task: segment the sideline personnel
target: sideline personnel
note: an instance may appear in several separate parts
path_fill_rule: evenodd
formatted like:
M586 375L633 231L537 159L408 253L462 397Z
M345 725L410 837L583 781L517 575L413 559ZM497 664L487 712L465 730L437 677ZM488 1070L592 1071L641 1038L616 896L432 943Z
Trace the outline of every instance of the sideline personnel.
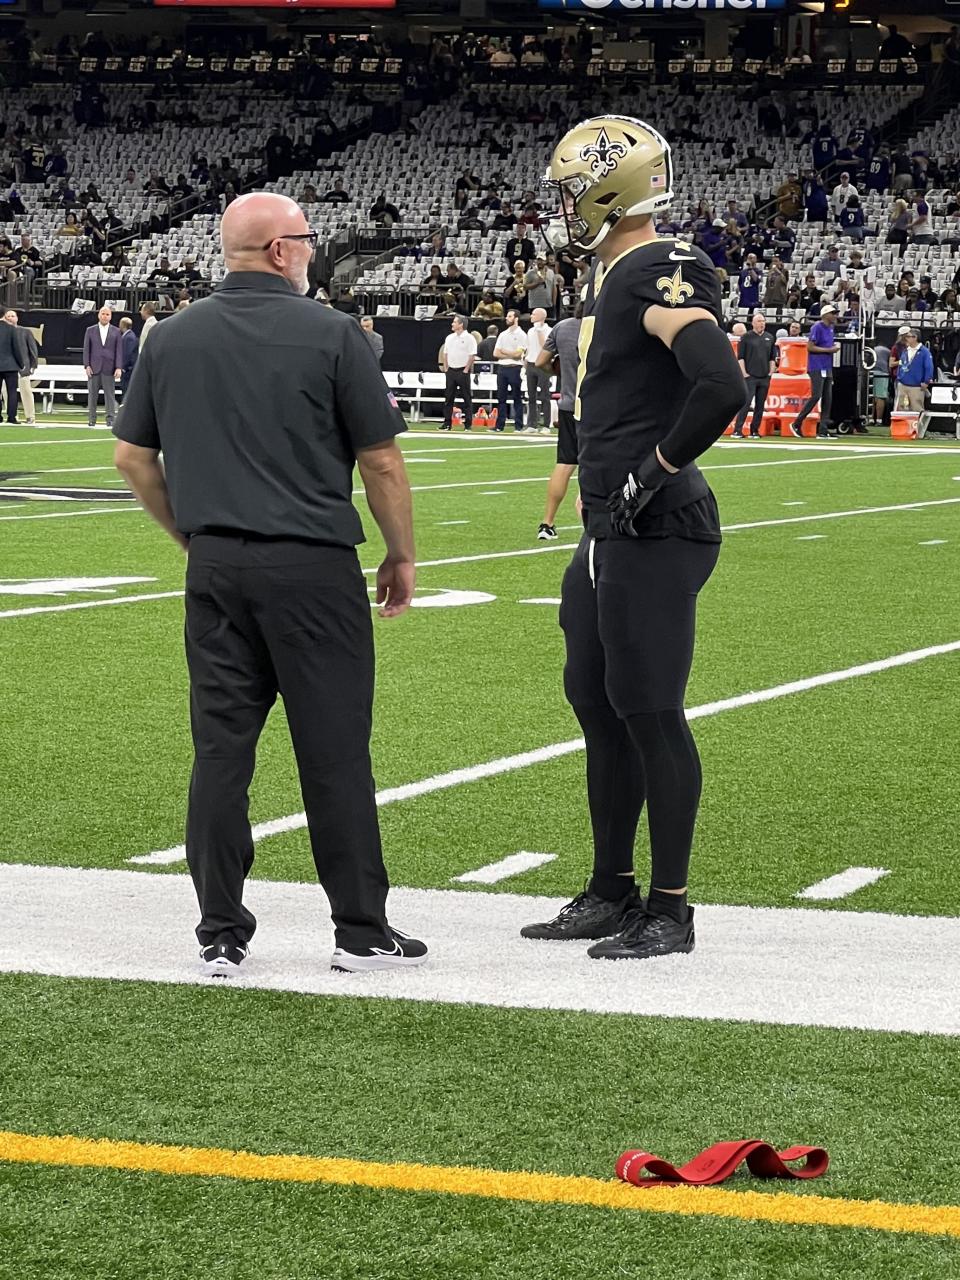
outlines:
M252 193L229 204L220 230L228 274L216 292L163 323L142 350L116 426L116 465L148 513L188 551L185 632L195 753L186 832L187 859L202 911L197 931L203 968L214 974L232 975L244 959L257 922L241 900L254 853L247 808L258 737L277 694L284 698L318 877L329 898L336 936L332 967L351 971L415 965L426 960L426 945L389 927L385 912L387 890L369 751L375 657L369 602L355 547L364 535L350 496L355 461L388 552L377 573L377 601L385 618L403 614L413 597L415 573L410 489L395 436L405 429L367 340L353 319L307 300L307 272L317 240L296 202L273 193Z

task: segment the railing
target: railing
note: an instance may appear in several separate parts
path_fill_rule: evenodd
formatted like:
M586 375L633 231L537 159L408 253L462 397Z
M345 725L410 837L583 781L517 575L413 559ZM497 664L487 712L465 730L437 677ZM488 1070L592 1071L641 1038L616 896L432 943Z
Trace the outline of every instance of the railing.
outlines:
M340 53L324 58L267 53L192 55L181 51L174 55L117 55L72 57L43 53L24 62L0 61L3 83L13 86L95 80L99 83L157 83L174 86L244 83L265 88L297 86L309 95L322 96L325 82L401 85L411 73L430 77L420 58L408 62L402 58ZM460 83L525 83L553 85L639 78L647 83L684 78L721 83L739 83L763 77L789 84L844 86L848 82L917 83L930 74L930 67L912 60L832 59L808 66L788 64L768 66L759 60L728 57L717 59L670 59L658 62L652 59L594 58L558 65L495 67L482 63L458 69Z
M96 282L52 281L46 278L37 278L30 289L28 304L30 310L72 310L75 302L79 298L94 302L96 310L107 302L113 302L118 313L135 314L145 302L156 303L159 296L164 295L174 299L181 288L188 287L193 299L208 296L216 286L208 281L186 284L176 281L147 283L142 281L117 284Z

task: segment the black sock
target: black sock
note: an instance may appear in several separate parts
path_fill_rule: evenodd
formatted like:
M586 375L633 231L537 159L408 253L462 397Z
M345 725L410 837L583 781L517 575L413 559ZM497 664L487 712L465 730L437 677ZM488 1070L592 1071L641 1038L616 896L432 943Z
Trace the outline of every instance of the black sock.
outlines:
M683 888L687 883L690 856L702 782L699 754L682 709L661 711L630 716L627 722L631 736L641 755L647 788L647 806L652 861L651 886L663 889Z
M680 923L686 923L689 916L689 911L686 892L680 893L670 893L652 888L647 899L647 907L651 914L670 917Z
M594 865L590 888L598 896L614 901L622 899L635 888L634 867L634 844L637 827L645 796L643 764L625 725L610 707L574 707L586 740L587 786L594 845Z

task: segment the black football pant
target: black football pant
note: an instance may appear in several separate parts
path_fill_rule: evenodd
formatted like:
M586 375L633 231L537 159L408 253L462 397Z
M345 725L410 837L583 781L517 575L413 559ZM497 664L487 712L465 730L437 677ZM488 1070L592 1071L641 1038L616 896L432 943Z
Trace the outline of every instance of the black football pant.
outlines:
M388 881L383 861L369 749L374 681L374 653L369 598L354 549L290 542L201 535L191 539L187 572L185 641L191 688L191 719L195 758L190 788L186 841L187 859L202 911L197 936L202 946L226 932L248 942L257 923L242 901L244 881L253 864L254 848L248 816L248 795L260 732L278 693L282 696L294 749L317 875L329 899L338 944L350 948L387 943L385 909Z
M612 900L623 896L634 885L634 842L641 812L646 802L652 861L651 887L664 890L685 888L702 779L699 755L682 708L694 650L697 595L715 569L719 545L680 539L595 540L585 535L564 576L560 620L566 641L565 693L583 729L586 745L587 789L594 845L593 891Z
M759 378L748 375L745 379L745 386L747 398L745 403L737 417L734 430L738 433L742 431L752 401L754 406L750 429L752 434L759 434L763 412L770 386L770 377Z
M443 426L451 426L454 407L457 398L461 398L463 403L464 427L469 429L472 425L472 396L470 380L470 375L463 368L458 369L448 369L446 373L446 396L445 400Z

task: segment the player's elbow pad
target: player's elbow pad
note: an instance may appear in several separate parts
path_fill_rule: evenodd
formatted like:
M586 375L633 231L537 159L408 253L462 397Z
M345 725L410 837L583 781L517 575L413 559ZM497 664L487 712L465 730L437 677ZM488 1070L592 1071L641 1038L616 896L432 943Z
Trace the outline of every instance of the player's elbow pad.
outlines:
M671 350L684 377L693 385L673 427L660 443L661 453L672 466L680 468L695 460L721 436L731 420L743 406L746 396L744 378L727 335L713 321L699 320L686 325L673 340Z

